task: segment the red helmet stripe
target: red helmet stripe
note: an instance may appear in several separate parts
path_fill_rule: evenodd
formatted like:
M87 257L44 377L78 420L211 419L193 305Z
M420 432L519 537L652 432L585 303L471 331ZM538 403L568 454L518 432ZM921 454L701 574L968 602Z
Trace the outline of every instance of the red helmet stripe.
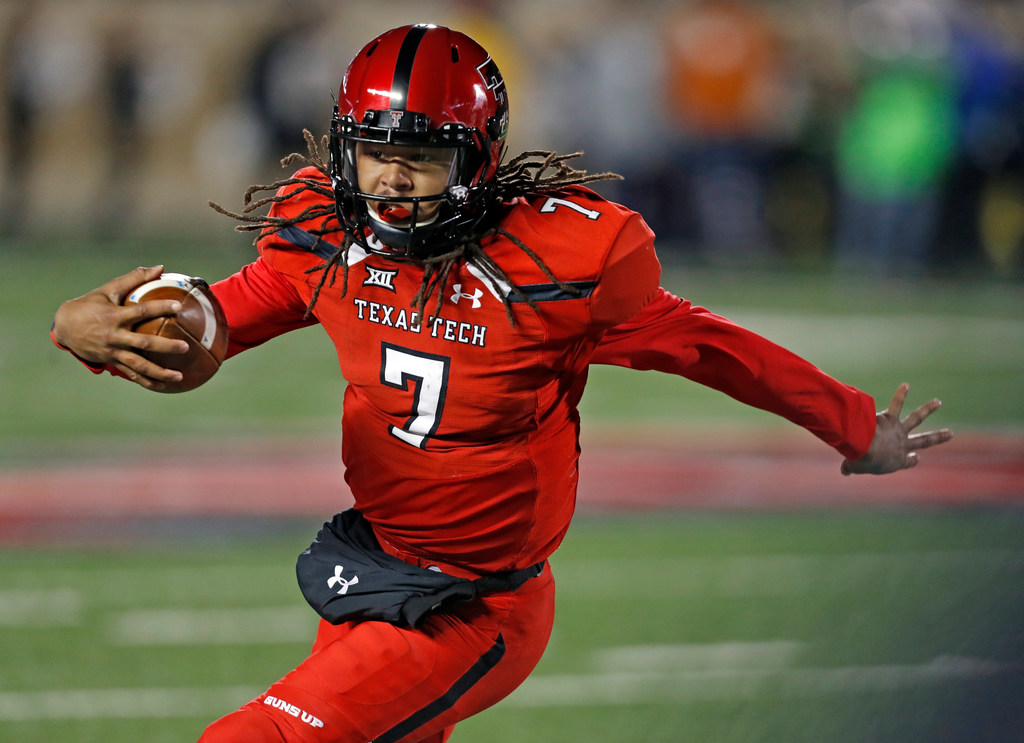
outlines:
M423 25L418 25L412 27L403 41L398 54L391 87L392 99L392 108L398 108L407 109L407 104L410 80L412 75L412 70L417 50L423 38L430 27Z

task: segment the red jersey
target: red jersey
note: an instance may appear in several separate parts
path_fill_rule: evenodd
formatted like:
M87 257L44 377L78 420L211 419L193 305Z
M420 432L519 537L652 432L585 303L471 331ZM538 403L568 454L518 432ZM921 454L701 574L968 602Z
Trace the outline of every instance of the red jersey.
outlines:
M355 504L375 527L379 537L403 552L480 572L521 568L548 557L561 541L572 515L576 493L579 419L577 410L590 362L609 363L681 373L796 421L848 455L864 454L873 432L874 410L871 398L830 378L806 362L747 331L675 297L659 287L660 270L650 230L637 214L580 187L516 201L501 226L538 254L569 291L557 285L516 243L501 235L486 240L484 249L534 305L474 265L461 261L450 274L437 306L433 296L422 319L410 305L421 284L424 269L350 248L347 293L341 297L341 281L322 290L311 318L303 318L320 274L307 272L333 251L341 233L330 235L314 254L315 238L300 224L259 240L260 259L212 287L223 305L231 330L231 355L288 330L319 322L333 341L344 378L343 459ZM320 197L309 191L274 207L271 216L296 215ZM503 293L513 302L515 326L507 319ZM314 169L305 169L301 177L323 179Z
M533 307L505 285L464 260L451 272L437 305L433 296L427 305L427 317L420 319L410 305L421 284L424 269L350 249L348 291L342 298L340 283L321 291L313 313L335 344L346 386L343 419L343 459L355 504L373 524L379 536L403 551L484 572L523 567L548 557L560 541L572 515L577 478L578 405L591 355L605 330L632 317L658 294L659 270L651 233L639 216L584 189L516 202L501 226L543 257L553 274L574 290L561 289L518 245L503 236L487 241L485 251L533 303ZM230 322L233 353L300 324L320 274L306 271L324 260L304 247L313 243L309 234L295 228L259 240L260 260L213 287ZM307 207L316 196L307 192L272 215L293 214ZM514 328L507 317L503 293L512 300Z

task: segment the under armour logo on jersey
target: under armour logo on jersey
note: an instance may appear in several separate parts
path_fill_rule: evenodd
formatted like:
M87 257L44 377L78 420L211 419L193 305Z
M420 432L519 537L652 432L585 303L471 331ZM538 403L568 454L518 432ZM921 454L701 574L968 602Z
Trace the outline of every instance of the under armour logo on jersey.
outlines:
M341 587L337 592L338 596L346 594L350 586L357 584L360 581L357 575L349 580L342 578L341 575L344 569L343 565L336 565L334 576L327 580L328 587L332 589L339 585Z
M462 284L454 284L452 287L454 292L451 297L451 301L457 305L461 299L467 299L472 301L472 307L477 308L481 307L481 303L480 299L483 295L483 291L478 288L472 293L466 293L462 292Z
M366 265L367 275L363 282L363 286L377 286L395 292L394 280L398 274L398 269L389 270L381 269Z

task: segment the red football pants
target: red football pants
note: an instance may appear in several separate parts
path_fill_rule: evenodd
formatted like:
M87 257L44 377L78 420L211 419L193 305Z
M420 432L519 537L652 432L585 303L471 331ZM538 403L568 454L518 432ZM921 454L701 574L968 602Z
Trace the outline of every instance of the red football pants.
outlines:
M208 726L198 743L444 743L455 723L492 706L519 686L538 663L549 639L554 613L554 583L548 566L514 593L493 594L443 614L429 616L419 629L402 628L383 622L346 623L334 626L322 620L310 657L253 701Z

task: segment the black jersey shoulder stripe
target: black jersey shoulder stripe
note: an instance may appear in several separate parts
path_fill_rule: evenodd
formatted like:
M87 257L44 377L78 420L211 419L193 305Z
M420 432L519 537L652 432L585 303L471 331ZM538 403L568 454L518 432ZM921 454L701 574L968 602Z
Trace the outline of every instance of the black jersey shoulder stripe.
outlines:
M575 288L575 292L567 290L554 283L520 285L518 288L521 294L511 291L508 295L508 301L515 303L527 302L526 297L535 302L561 301L588 298L599 284L595 281L565 282L569 286ZM311 252L325 260L331 258L338 247L326 241L320 240L313 234L293 225L280 229L276 234L293 245Z
M276 234L288 242L295 246L311 252L325 260L330 258L337 251L337 246L321 239L309 232L293 225L280 229Z
M569 291L556 284L541 284L523 285L517 286L521 293L534 302L560 301L586 298L590 296L598 285L597 281L578 281L565 283L569 286L575 288L576 292ZM527 302L525 298L512 290L508 295L509 302Z

